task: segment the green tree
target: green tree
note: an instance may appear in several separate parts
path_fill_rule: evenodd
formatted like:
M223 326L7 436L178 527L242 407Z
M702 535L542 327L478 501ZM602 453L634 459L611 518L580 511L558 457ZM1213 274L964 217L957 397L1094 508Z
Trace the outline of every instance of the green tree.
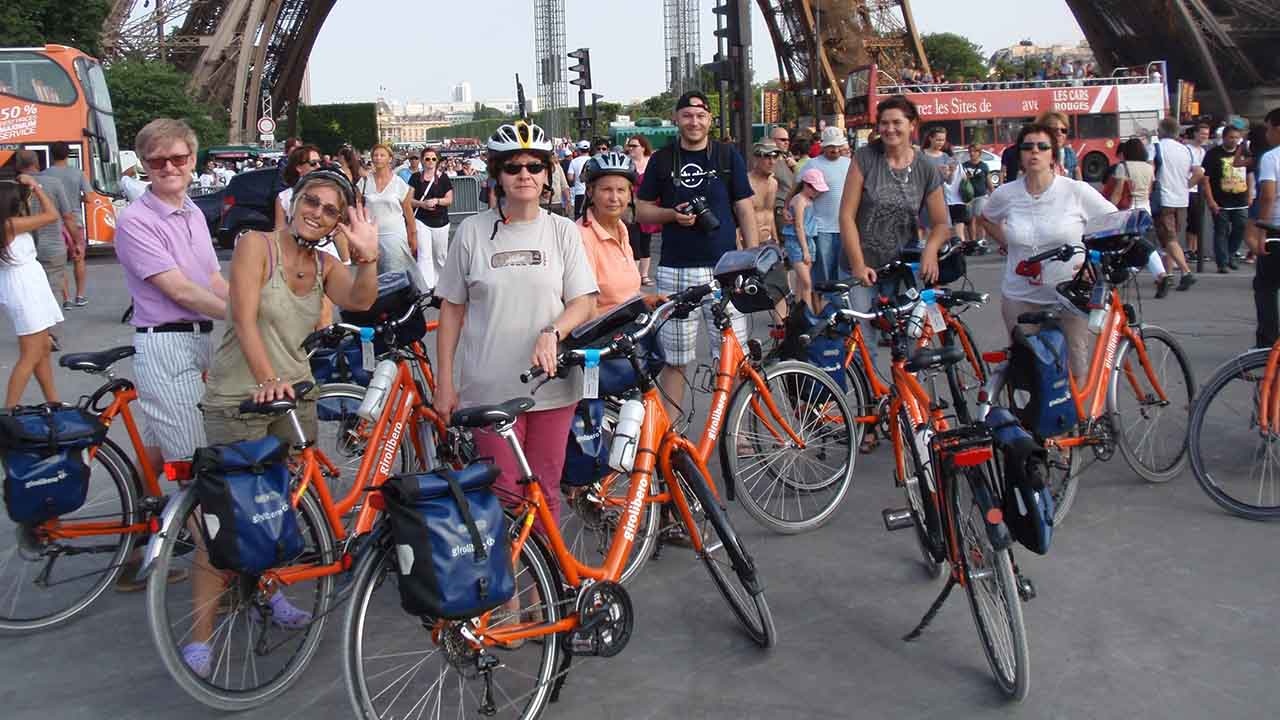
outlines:
M225 143L227 138L227 114L224 110L200 103L193 99L187 89L190 76L167 63L159 61L123 60L112 63L105 71L107 84L111 95L118 132L122 146L131 147L138 132L145 124L158 117L170 117L184 120L193 128L202 148Z
M473 117L474 121L494 119L499 119L505 117L505 114L500 110L482 104L477 101L474 106Z
M354 148L367 149L379 141L375 103L346 103L344 104L304 105L299 107L298 117L299 135L309 143L317 145L324 153L334 153L345 143L350 143Z
M97 57L101 54L101 31L110 9L111 0L20 0L0 4L0 46L35 46L47 43L63 44L77 48L90 55Z
M923 35L922 40L926 55L932 68L936 71L940 70L949 78L963 78L986 77L987 67L981 52L981 46L960 35L948 32Z

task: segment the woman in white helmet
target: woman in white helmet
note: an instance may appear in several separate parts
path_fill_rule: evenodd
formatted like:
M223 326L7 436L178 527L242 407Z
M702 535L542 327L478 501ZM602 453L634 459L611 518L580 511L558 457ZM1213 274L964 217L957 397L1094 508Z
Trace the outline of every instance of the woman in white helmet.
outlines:
M502 402L529 394L531 386L520 383L519 375L535 364L550 376L555 374L558 342L575 327L593 316L598 288L577 228L571 220L551 214L539 205L549 182L552 143L540 127L522 121L501 126L488 141L488 169L496 181L492 208L459 224L435 292L443 300L438 333L438 385L433 405L446 418L456 409ZM534 474L538 476L557 522L566 437L581 390L581 377L575 373L568 379L552 380L538 390L534 408L520 416L515 428ZM477 455L493 457L502 472L496 484L510 496L520 497L518 466L505 441L489 430L475 431Z

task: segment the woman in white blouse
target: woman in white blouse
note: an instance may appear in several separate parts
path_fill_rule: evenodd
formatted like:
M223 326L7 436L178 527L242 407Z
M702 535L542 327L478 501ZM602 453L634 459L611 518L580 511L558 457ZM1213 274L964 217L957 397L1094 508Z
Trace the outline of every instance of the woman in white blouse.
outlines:
M1015 273L1019 263L1035 254L1066 244L1082 247L1083 228L1089 219L1117 211L1115 206L1090 185L1055 173L1054 162L1059 150L1059 135L1044 125L1031 124L1023 127L1017 141L1023 173L1014 181L1003 184L993 192L981 216L981 223L1008 255L1001 288L1003 320L1011 332L1021 313L1045 310L1057 311L1060 304L1056 291L1057 284L1069 280L1085 259L1078 254L1069 262L1048 261L1042 264L1040 276L1025 277ZM1084 379L1088 366L1090 336L1087 319L1070 312L1056 312L1067 337L1072 371L1076 378Z
M389 146L378 144L370 151L374 171L358 181L356 189L378 228L379 242L378 274L408 272L418 289L426 290L416 263L418 248L410 187L392 171L393 154Z

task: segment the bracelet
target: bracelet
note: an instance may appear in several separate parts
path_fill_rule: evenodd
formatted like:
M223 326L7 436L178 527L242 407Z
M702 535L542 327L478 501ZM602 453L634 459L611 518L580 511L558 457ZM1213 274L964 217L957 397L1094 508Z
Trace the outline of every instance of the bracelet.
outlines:
M279 377L273 377L265 380L257 384L257 389L261 390L271 383L280 382L283 380Z
M378 259L377 256L370 258L357 258L354 256L352 256L352 262L358 265L364 265L376 263Z

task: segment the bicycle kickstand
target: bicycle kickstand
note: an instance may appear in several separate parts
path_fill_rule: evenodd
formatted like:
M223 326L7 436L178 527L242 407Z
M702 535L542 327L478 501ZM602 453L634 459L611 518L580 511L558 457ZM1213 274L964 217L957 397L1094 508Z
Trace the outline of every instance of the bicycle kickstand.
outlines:
M947 582L940 593L931 605L916 627L902 638L904 642L909 642L920 637L925 628L931 623L938 613L948 597L950 592L957 583L954 575L949 575Z

